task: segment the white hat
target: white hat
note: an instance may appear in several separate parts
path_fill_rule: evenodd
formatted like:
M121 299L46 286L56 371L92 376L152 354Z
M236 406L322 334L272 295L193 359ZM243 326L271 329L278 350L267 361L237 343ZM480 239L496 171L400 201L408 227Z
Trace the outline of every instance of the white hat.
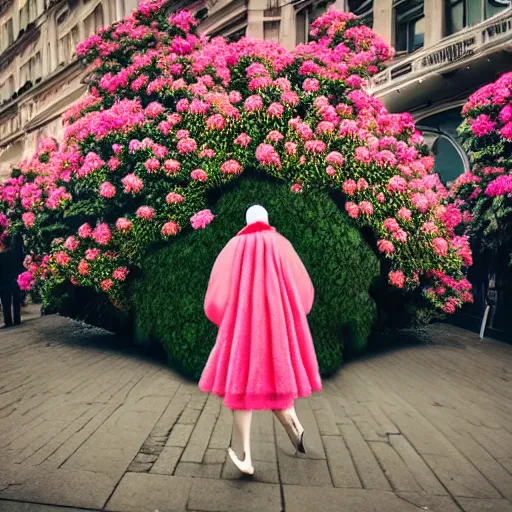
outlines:
M257 222L263 222L269 225L268 213L265 208L259 205L255 205L250 207L247 211L246 215L246 219L247 225L253 224Z

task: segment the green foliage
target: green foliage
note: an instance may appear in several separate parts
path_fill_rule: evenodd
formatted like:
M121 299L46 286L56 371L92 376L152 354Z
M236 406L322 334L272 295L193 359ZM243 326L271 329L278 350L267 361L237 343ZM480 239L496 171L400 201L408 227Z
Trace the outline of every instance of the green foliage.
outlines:
M316 191L305 194L290 194L289 188L268 178L244 177L233 184L225 187L209 198L216 218L208 229L189 232L152 252L143 263L143 277L134 283L132 290L136 336L141 340L161 341L171 361L188 374L196 378L200 375L215 341L217 329L204 317L203 302L211 270L216 258L229 239L243 228L246 209L253 204L263 204L269 212L271 222L279 232L291 241L310 273L316 291L315 304L309 319L321 372L324 376L337 370L342 362L344 350L356 353L364 350L376 318L376 306L369 294L371 283L380 273L378 259L347 215L340 214L339 205L324 192Z

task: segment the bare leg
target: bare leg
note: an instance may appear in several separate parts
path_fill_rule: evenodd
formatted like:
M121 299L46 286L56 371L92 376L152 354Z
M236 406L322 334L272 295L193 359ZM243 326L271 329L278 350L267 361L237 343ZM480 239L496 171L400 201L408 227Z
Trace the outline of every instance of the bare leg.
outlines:
M251 425L252 415L252 411L244 410L234 410L233 414L235 431L240 442L242 450L244 454L244 459L242 462L236 455L232 448L228 448L228 452L232 460L241 472L248 474L254 474L254 468L252 464L250 442Z
M304 440L304 428L301 424L296 413L294 406L285 410L273 410L274 413L285 429L290 439L296 450L305 453Z

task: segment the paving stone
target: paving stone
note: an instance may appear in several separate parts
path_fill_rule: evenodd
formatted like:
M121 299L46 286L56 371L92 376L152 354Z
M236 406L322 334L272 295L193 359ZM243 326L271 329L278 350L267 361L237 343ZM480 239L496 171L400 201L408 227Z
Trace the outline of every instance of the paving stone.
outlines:
M101 509L116 485L118 480L110 478L106 475L92 472L60 469L49 470L48 468L16 465L10 465L3 463L1 467L0 484L0 500L14 500L73 507L96 509Z
M451 497L430 495L427 493L395 492L395 494L403 500L415 505L416 507L433 512L460 512L460 509Z
M411 473L400 457L390 444L383 442L370 442L369 444L383 471L395 491L406 491L419 492L423 490L416 481Z
M344 440L351 454L358 473L362 481L364 487L368 489L372 489L391 490L391 487L376 459L373 453L366 442L363 438L355 425L340 425Z
M201 409L199 409L189 406L187 406L179 418L178 421L179 424L195 425L201 413Z
M280 452L278 454L278 464L280 477L282 483L299 485L322 486L333 486L326 460L320 459L315 460L307 458L303 458L303 456L290 456Z
M91 509L82 509L63 507L56 507L52 506L12 501L6 501L0 500L0 511L5 512L97 512Z
M281 512L281 500L280 489L278 485L240 480L220 480L195 478L193 481L187 509L216 512L220 511L233 512Z
M227 449L230 445L233 423L231 411L225 407L222 407L214 428L209 444L209 448L223 449Z
M420 456L403 436L399 435L390 435L389 440L390 444L400 456L417 482L427 494L436 495L447 495L448 493L438 480L436 476Z
M135 457L134 462L139 463L151 463L155 462L158 458L158 456L156 455L150 454L140 453Z
M510 500L498 499L485 499L463 498L458 498L458 501L464 511L465 512L512 512L512 503Z
M324 436L322 437L327 457L327 461L334 486L336 487L361 488L362 484L358 476L350 454L346 446L342 437L338 436Z
M175 472L175 476L190 477L217 478L221 478L222 468L222 464L203 464L199 463L179 462L176 468Z
M251 440L251 444L252 456L253 460L264 461L271 462L275 464L277 462L276 447L275 442L265 441L255 441Z
M129 473L124 476L107 504L105 509L109 511L124 512L153 512L157 510L161 512L185 512L191 485L193 479L152 474L141 474Z
M152 468L152 464L148 463L132 462L128 468L126 472L143 473L147 473Z
M222 449L213 449L211 448L206 450L204 458L202 463L209 464L214 464L218 463L222 464L225 462L227 454L226 450Z
M222 474L222 478L227 479L250 479L251 481L255 481L267 483L280 483L277 462L272 462L256 460L253 459L253 465L255 469L254 475L245 475L239 471L230 458L228 457L224 466Z
M321 435L341 435L336 424L335 417L326 398L317 394L311 400L311 406L317 421L319 431Z
M211 435L220 411L221 402L219 398L212 394L210 394L200 417L195 426L191 436L182 456L182 462L202 462L205 453L208 446Z
M350 489L345 489L301 486L293 485L284 485L283 488L285 510L296 512L310 512L314 511L329 512L376 512L369 498L369 491Z
M162 452L159 456L157 460L153 465L150 471L151 474L155 474L172 475L174 472L183 451L183 448L177 447L171 447L169 446L164 448Z
M166 446L185 447L187 444L194 428L194 425L176 423L172 430L168 440Z

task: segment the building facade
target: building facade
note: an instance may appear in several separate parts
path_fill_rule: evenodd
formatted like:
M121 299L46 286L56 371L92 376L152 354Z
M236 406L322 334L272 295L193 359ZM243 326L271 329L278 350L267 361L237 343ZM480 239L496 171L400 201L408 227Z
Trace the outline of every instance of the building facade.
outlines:
M339 10L349 10L360 16L382 37L396 48L397 56L385 71L375 77L369 89L393 112L411 111L436 157L436 170L445 182L451 181L468 167L468 158L457 141L456 130L461 121L460 110L469 95L483 84L494 81L500 73L512 70L512 0L200 0L192 1L176 0L175 10L186 8L201 14L200 32L212 36L221 35L231 40L246 36L278 41L288 49L307 41L311 23L331 6ZM40 140L48 135L60 139L62 131L61 113L86 91L81 81L84 73L75 55L75 47L100 27L121 19L137 7L138 0L0 0L0 180L6 176L13 165L33 155ZM476 311L483 309L485 289L477 293ZM488 267L479 265L473 271L486 273ZM486 274L475 278L485 284Z

